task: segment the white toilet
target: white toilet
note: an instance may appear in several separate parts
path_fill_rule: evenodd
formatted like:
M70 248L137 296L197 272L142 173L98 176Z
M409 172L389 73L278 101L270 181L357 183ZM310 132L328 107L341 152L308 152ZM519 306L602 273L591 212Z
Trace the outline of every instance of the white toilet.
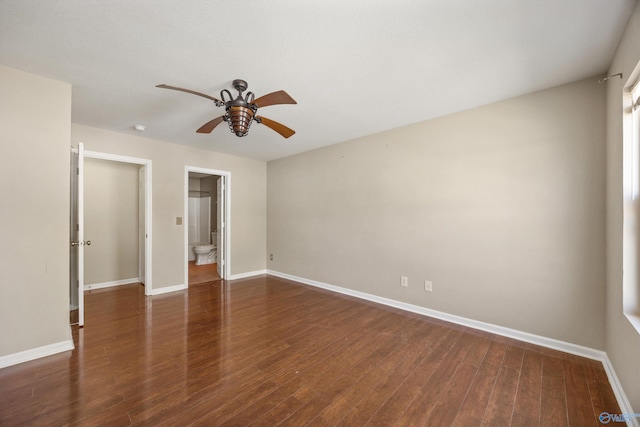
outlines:
M217 232L211 232L211 238L212 244L195 244L193 248L196 255L196 259L195 264L200 265L212 264L216 262L216 256Z

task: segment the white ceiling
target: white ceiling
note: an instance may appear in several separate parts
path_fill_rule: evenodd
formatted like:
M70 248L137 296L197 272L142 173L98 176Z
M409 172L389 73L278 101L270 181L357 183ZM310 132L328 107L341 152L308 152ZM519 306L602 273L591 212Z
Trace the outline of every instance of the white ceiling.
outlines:
M189 1L167 0L0 0L0 64L73 84L72 122L132 134L134 123L147 126L143 136L262 160L275 159L550 87L605 73L636 0L328 0L317 1L288 0L193 0ZM224 111L205 98L153 87L162 83L200 91L216 97L237 78L245 79L257 97L284 88L299 104L264 107L259 113L298 131L288 140L262 125L254 124L247 137L239 138L230 133L224 122L210 134L196 134L195 129Z

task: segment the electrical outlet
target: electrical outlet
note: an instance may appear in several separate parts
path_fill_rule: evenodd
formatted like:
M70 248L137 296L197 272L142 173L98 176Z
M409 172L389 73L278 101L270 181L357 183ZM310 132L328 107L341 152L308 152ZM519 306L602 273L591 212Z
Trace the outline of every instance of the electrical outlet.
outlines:
M274 257L273 258L273 254L270 254L270 260L273 261Z
M408 287L408 278L405 276L401 276L401 286L404 287Z
M433 288L432 287L432 282L427 280L425 280L424 285L425 291L428 292L432 292Z

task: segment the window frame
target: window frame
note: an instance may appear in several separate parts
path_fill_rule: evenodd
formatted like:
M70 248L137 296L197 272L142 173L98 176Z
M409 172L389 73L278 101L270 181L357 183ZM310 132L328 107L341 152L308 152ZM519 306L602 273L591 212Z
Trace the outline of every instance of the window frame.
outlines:
M640 62L623 90L623 144L622 151L623 169L622 173L623 183L623 285L623 313L634 327L640 334Z

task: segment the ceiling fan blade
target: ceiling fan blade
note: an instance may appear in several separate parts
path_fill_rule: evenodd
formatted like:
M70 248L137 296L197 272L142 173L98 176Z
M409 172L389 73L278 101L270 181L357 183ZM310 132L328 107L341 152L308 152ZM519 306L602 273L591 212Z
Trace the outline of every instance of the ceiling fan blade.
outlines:
M283 90L273 92L260 97L254 100L253 104L254 103L260 107L264 107L272 105L283 104L297 104L297 102Z
M223 117L225 116L221 116L216 118L215 118L202 126L195 132L200 133L211 133L213 129L221 123L223 122Z
M222 104L222 101L221 101L216 98L206 94L183 88L163 84L155 86L158 88L161 88L175 90L184 92L192 94L206 98L218 103Z
M288 138L295 134L295 131L285 126L280 123L264 117L256 117L260 119L260 122L273 130L277 132L285 138Z

